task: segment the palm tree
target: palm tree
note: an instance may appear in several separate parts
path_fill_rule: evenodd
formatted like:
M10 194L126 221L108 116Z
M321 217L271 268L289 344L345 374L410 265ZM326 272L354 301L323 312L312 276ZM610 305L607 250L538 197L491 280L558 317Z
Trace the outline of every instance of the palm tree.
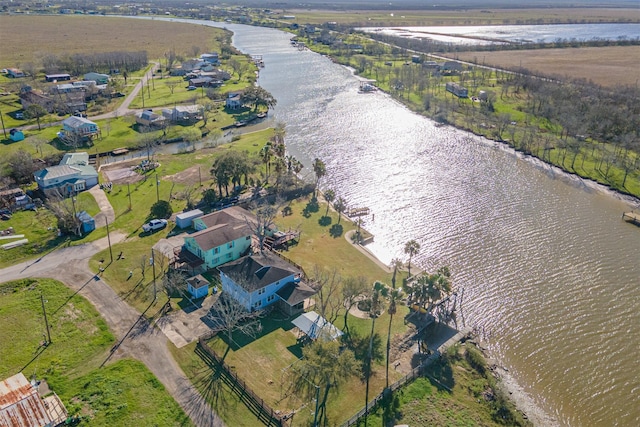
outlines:
M390 266L393 270L392 281L392 288L396 289L395 288L396 282L396 277L397 271L401 266L402 268L402 261L398 258L393 258L391 261Z
M316 176L316 186L315 191L317 191L319 182L322 177L326 174L326 168L325 164L321 159L317 158L315 158L313 162L313 169Z
M389 321L387 342L386 355L386 388L390 387L389 386L389 371L390 341L390 337L393 318L397 311L397 303L401 300L402 296L402 289L391 289L386 292L386 297L389 303L388 308L388 312L390 316Z
M327 203L327 206L325 216L328 216L328 212L330 205L333 201L335 198L335 192L331 189L329 189L324 192L324 197Z
M367 361L367 368L365 373L366 377L365 408L365 426L367 425L366 420L367 420L369 388L369 383L371 371L371 363L373 347L373 342L375 323L375 319L380 315L381 299L386 291L387 285L380 281L376 281L373 286L370 296L370 306L369 315L372 320L372 327L370 335L370 340Z
M272 155L272 151L271 146L268 142L261 150L260 153L262 160L265 165L265 172L266 180L264 181L268 182L269 174L269 166Z
M338 215L338 224L340 223L341 215L346 209L346 202L343 197L338 197L334 204L334 209L337 211Z
M412 239L406 243L404 249L404 253L409 255L408 269L408 273L410 277L411 275L410 270L412 257L418 254L420 250L420 245L417 241Z

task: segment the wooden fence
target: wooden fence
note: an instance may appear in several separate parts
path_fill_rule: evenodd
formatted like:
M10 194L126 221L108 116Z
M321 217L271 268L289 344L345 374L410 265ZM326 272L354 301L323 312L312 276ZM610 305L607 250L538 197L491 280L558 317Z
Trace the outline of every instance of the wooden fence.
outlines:
M393 392L397 390L401 387L411 382L422 375L426 367L438 359L440 356L440 352L434 352L420 365L412 370L410 373L401 378L401 379L390 385L389 389ZM357 413L344 423L343 422L342 427L349 427L357 424L360 418L373 411L384 398L385 391L384 391L371 400L366 408L363 408Z
M196 347L196 353L204 360L210 364L215 364L220 367L222 373L221 377L255 415L263 423L267 426L280 427L289 427L288 417L274 410L261 398L251 390L245 382L241 379L228 367L206 343L203 338L200 338Z

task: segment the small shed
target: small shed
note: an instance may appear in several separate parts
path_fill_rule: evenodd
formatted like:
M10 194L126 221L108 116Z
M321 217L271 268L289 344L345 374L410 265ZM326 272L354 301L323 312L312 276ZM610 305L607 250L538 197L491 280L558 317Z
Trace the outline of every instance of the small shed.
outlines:
M195 299L206 297L208 294L208 289L210 282L201 275L197 275L187 279L187 285L188 291L192 296Z
M9 139L15 142L21 141L25 139L23 132L17 129L11 129L9 133Z
M195 209L193 210L181 213L176 216L176 226L182 229L191 227L193 220L200 217L205 214L199 209Z
M77 216L79 220L80 220L82 224L81 229L83 234L88 233L94 230L95 230L95 222L94 218L89 215L86 211L82 211L82 212L77 213Z

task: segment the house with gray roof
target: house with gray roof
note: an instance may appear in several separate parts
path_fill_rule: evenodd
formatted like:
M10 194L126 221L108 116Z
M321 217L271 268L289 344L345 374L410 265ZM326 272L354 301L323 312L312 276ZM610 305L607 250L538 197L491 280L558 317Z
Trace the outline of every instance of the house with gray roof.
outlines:
M247 310L260 310L275 304L286 313L290 315L303 311L305 301L317 292L310 286L302 281L303 275L302 271L276 254L268 251L262 253L246 256L218 267L223 292L232 297Z
M68 141L81 142L85 140L90 140L101 133L97 124L85 118L76 116L72 116L62 121L63 130L58 133L58 137L64 140Z
M85 152L80 153L66 153L59 165L45 168L35 172L34 177L39 188L46 196L59 195L64 197L68 197L90 188L98 184L98 174L94 167L89 164L89 155Z
M256 222L255 216L250 212L238 207L232 207L193 219L193 228L198 232L185 236L183 248L204 262L204 267L210 269L230 261L236 260L242 256L247 254L252 245L253 229L248 225Z

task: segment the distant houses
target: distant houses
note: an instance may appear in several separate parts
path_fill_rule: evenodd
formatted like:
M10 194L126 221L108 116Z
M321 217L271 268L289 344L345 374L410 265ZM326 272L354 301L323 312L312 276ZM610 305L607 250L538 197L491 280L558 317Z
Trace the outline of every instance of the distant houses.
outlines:
M7 77L12 78L21 78L26 77L26 74L22 71L20 69L14 68L8 68L6 73Z

